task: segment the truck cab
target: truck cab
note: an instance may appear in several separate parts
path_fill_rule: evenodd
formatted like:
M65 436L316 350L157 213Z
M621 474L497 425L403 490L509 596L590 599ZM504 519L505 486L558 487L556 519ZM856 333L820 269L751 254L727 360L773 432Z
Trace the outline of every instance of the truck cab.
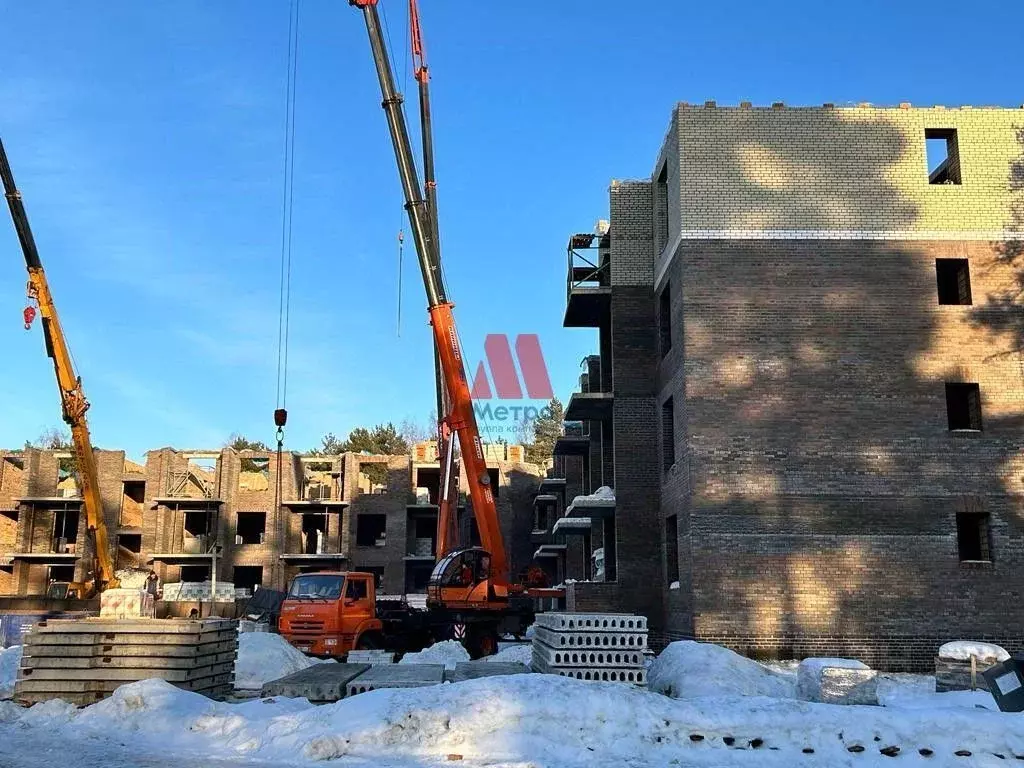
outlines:
M302 574L293 579L281 607L278 631L291 644L305 653L320 656L345 656L350 650L378 648L382 641L382 623L377 615L374 577L371 573L326 571Z

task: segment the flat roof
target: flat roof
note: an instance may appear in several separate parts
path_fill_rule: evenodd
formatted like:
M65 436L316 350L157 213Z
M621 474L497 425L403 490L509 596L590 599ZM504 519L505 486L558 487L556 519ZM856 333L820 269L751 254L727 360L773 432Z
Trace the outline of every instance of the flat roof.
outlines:
M152 500L159 504L165 505L194 506L207 506L220 505L224 503L223 499L215 498L177 497L156 497Z
M32 552L16 552L9 555L11 560L33 561L44 563L73 563L83 556L76 553Z

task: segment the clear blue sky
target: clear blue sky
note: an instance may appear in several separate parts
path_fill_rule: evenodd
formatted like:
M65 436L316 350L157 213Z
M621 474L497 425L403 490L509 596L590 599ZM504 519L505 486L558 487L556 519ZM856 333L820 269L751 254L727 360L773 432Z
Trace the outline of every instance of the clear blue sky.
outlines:
M232 431L271 442L273 433L288 5L287 1L63 2L4 3L4 49L0 83L0 126L89 399L95 443L140 457L148 447L218 447ZM1020 42L1024 4L1012 0L815 2L641 2L566 0L551 3L420 0L433 84L442 237L448 282L469 359L478 360L486 333L540 333L556 392L564 399L573 390L582 357L596 347L594 331L562 329L566 238L606 215L609 180L648 176L675 101L835 103L1019 105L1024 99ZM433 403L432 363L423 292L412 254L405 251L401 337L397 336L397 230L404 221L399 187L362 20L343 0L302 0L297 100L289 447L307 449L324 433L387 420L426 420ZM61 422L55 386L38 327L28 334L20 326L26 272L6 211L0 224L0 446L16 446ZM383 0L396 53L405 54L405 2Z

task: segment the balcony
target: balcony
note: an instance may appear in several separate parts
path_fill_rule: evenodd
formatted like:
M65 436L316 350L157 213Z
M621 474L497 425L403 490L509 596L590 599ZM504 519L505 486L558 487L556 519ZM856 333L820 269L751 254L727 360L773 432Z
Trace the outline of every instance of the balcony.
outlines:
M588 435L580 434L565 434L556 440L553 453L554 456L584 456L589 454L590 446L590 439Z
M607 321L610 315L610 269L608 255L609 235L575 234L569 240L567 250L567 302L563 323L563 327L581 327L592 328L599 327Z
M604 392L576 392L571 395L565 410L565 419L575 421L610 421L612 417L613 403L613 394Z

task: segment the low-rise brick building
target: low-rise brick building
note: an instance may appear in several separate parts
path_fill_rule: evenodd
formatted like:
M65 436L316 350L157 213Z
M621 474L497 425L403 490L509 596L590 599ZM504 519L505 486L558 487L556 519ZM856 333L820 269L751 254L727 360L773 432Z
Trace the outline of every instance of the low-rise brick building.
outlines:
M126 460L123 451L96 451L104 514L118 568L153 568L164 582L210 580L215 568L218 581L249 589L259 584L280 589L298 572L328 568L363 569L377 574L381 590L391 593L423 592L434 560L440 471L433 443L420 443L409 456L380 456L346 453L335 456L311 456L295 454L262 451L157 449L147 453L144 465ZM0 451L0 594L40 595L51 580L87 580L92 565L86 526L68 452L28 449L21 451ZM521 446L486 446L511 568L524 569L531 559L532 491L541 473L539 467L524 462ZM476 530L463 488L460 522L465 541L473 539Z
M852 655L885 668L924 668L941 642L962 637L990 638L1020 650L1020 594L1024 587L1024 379L1021 262L1024 258L1024 109L825 107L723 108L710 102L703 106L677 105L649 180L612 182L608 227L570 239L565 327L597 329L596 352L565 416L584 422L586 439L568 433L558 452L581 457L583 491L614 487L614 509L569 501L565 515L591 517L591 536L603 532L606 581L568 584L568 607L642 612L662 638L694 637L765 655Z

